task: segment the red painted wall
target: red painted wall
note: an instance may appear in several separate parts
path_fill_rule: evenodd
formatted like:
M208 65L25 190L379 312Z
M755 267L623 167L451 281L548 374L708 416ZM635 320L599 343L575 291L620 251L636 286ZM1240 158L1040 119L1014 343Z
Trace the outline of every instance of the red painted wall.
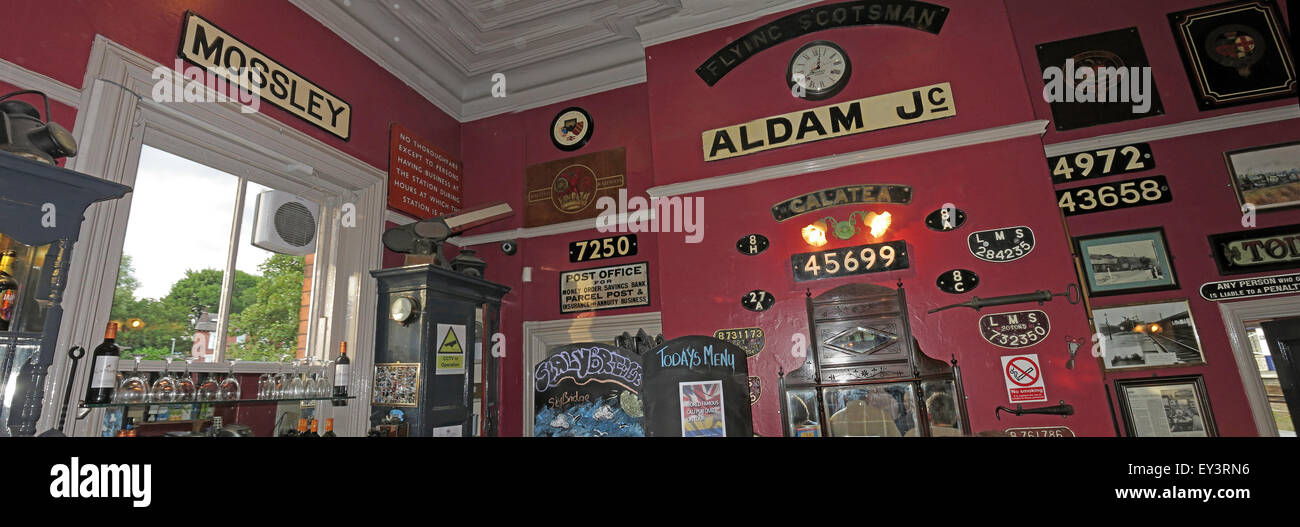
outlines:
M272 105L262 103L260 111L376 167L387 170L389 125L396 120L449 153L459 154L460 124L323 26L285 0L233 1L197 0L53 0L41 2L16 2L5 8L5 22L0 33L0 57L80 89L94 38L97 33L171 68L177 56L183 15L188 8L352 105L351 140L345 142ZM70 128L75 118L56 112L56 119Z
M1203 112L1198 109L1166 14L1218 3L1212 0L1143 0L1139 2L1120 0L1005 0L1032 103L1035 115L1042 119L1052 119L1049 105L1042 97L1043 81L1034 45L1136 26L1148 59L1152 67L1152 77L1164 106L1164 115L1058 132L1051 125L1043 138L1045 145L1100 135L1115 133L1240 112L1295 104L1295 99L1271 101ZM1287 0L1279 0L1283 14L1282 24L1286 26Z
M1292 120L1150 142L1157 168L1139 175L1160 174L1168 178L1174 198L1170 203L1125 210L1074 216L1067 221L1071 235L1078 236L1163 226L1180 286L1177 290L1103 297L1093 300L1093 308L1161 300L1188 299L1207 364L1199 366L1129 370L1106 375L1107 382L1126 378L1202 374L1220 435L1253 437L1257 432L1222 317L1215 302L1206 301L1198 295L1201 283L1277 273L1219 276L1207 235L1242 230L1241 214L1223 155L1225 151L1300 140L1300 125ZM1297 104L1294 98L1203 112L1198 110L1166 14L1208 4L1200 0L1156 0L1130 3L1116 0L1053 2L1006 0L1030 93L1041 93L1043 85L1034 45L1133 26L1138 27L1165 110L1163 115L1057 133L1050 125L1043 142L1053 143L1240 112ZM1256 219L1259 228L1300 223L1300 210L1261 212ZM1033 97L1035 114L1044 119L1051 119L1049 105L1040 97ZM1126 175L1102 181L1122 181L1136 175ZM1284 0L1280 3L1285 13L1288 6ZM1092 184L1061 185L1062 188Z
M503 409L500 418L502 436L520 435L524 412L532 416L532 409L521 409L523 375L533 367L523 362L522 322L669 310L680 299L665 291L659 274L665 265L677 270L677 266L660 258L655 235L638 234L638 255L605 261L569 263L567 246L571 241L610 236L593 230L520 240L517 253L507 257L495 243L471 247L489 264L486 279L512 287L502 303L502 329L508 342L502 372ZM467 204L504 200L516 211L514 217L479 228L485 232L523 227L524 173L529 165L620 147L626 147L627 186L631 195L644 195L655 173L652 158L646 85L639 84L522 112L502 115L464 124L462 143L463 160L468 170L464 189ZM560 313L559 276L563 271L649 261L651 306L565 315ZM561 109L574 105L583 107L593 116L595 132L588 144L576 152L563 152L551 145L550 122ZM521 275L523 266L532 266L532 282L523 283ZM454 257L454 247L447 257ZM638 328L628 328L634 334Z

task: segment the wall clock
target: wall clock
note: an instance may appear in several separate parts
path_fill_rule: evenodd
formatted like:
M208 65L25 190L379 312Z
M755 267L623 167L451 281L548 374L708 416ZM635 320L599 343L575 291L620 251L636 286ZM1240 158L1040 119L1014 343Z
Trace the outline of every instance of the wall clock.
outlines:
M551 138L555 147L563 151L573 151L585 146L591 137L594 130L594 124L592 118L584 109L577 107L571 107L563 109L556 115L551 124Z
M812 41L800 47L792 57L786 73L787 84L794 90L796 75L801 76L804 81L804 93L802 98L809 100L820 100L832 97L846 86L852 71L850 59L841 47L829 41Z

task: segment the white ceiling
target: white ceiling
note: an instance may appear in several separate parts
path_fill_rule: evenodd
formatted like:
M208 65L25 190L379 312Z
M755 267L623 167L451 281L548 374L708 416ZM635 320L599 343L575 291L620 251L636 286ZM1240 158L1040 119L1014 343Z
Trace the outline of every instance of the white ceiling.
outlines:
M541 106L645 81L644 47L812 3L816 0L291 0L295 4L460 122ZM492 98L493 74L505 74L507 98Z

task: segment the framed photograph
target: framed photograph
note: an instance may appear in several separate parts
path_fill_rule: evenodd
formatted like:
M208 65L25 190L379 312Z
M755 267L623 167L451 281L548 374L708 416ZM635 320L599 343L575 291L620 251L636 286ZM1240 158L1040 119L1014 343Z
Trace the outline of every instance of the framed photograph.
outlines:
M1176 289L1178 284L1171 260L1163 229L1158 228L1075 237L1074 239L1083 267L1087 287L1091 296L1099 296Z
M1300 206L1300 142L1291 142L1226 152L1224 154L1232 184L1241 205L1253 204L1257 211L1276 210Z
M419 407L420 371L421 365L417 363L382 363L375 366L375 375L372 386L372 404L386 406Z
M1115 306L1093 308L1092 312L1094 324L1101 335L1102 360L1106 371L1159 367L1197 365L1206 363L1187 299L1179 299Z
M1296 96L1296 73L1276 0L1246 0L1211 5L1168 14L1174 38L1184 63L1199 109L1206 110Z
M1118 400L1128 437L1217 437L1217 431L1202 375L1157 378L1123 379L1115 382Z
M1040 44L1036 48L1040 69L1059 68L1068 80L1069 91L1077 93L1075 71L1089 69L1095 79L1099 68L1115 68L1106 72L1123 70L1127 74L1150 66L1137 27L1132 27ZM1098 101L1076 101L1074 93L1066 100L1050 101L1053 123L1058 131L1071 130L1097 125L1163 115L1163 105L1150 76L1144 78L1128 78L1121 80L1113 77L1093 91L1105 90L1105 103L1100 98L1100 94L1091 94ZM1143 106L1132 99L1132 82L1141 82L1140 90L1148 96L1146 111L1135 111L1134 106Z

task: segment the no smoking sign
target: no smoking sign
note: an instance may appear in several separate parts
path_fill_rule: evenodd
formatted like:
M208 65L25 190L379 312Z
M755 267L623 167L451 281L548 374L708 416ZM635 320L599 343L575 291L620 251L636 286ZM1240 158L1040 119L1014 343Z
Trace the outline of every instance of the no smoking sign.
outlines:
M1045 386L1037 354L1025 354L1021 355L1002 356L1001 360L1010 403L1043 402L1048 401L1045 390Z

